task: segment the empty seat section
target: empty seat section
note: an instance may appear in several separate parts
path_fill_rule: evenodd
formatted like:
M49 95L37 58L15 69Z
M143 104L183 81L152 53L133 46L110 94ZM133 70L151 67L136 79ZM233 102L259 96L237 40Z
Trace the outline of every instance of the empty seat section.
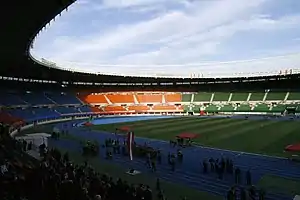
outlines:
M290 92L287 100L299 100L300 102L300 92Z
M123 107L121 106L106 106L105 108L104 106L104 111L107 112L123 112L127 110Z
M196 113L200 113L201 107L200 105L193 105L192 110L192 111Z
M225 105L220 108L220 112L234 112L235 111L235 107L231 105Z
M107 94L106 96L110 101L112 103L134 103L134 98L132 94Z
M229 93L218 92L214 93L213 101L228 101L229 99L230 93Z
M247 101L247 100L249 93L232 93L231 101Z
M250 112L251 110L251 106L248 104L242 104L238 106L236 110L238 112Z
M26 94L22 94L21 97L23 100L31 105L45 105L54 104L54 102L53 102L47 98L46 97L44 94L45 93L24 93Z
M104 95L105 94L90 94L88 95L80 95L79 98L84 102L90 104L106 104L108 103Z
M218 112L218 107L215 105L211 105L213 104L209 105L205 108L206 113L207 112Z
M81 103L77 98L75 95L63 93L46 93L48 94L44 94L53 101L57 103L58 104L62 104L60 105L67 104L81 104Z
M56 113L54 109L46 108L33 108L32 111L36 117L36 119L40 119L51 118L59 117L60 116L57 112Z
M162 95L160 94L137 94L136 96L139 103L162 103Z
M90 108L92 107L86 106L82 106L78 108L79 111L83 113L87 113L92 112L94 111Z
M192 110L192 106L190 105L184 105L183 108L184 112L194 112Z
M191 102L192 94L182 94L182 102Z
M253 111L258 112L269 112L270 109L268 105L266 104L256 104L253 110Z
M77 108L73 107L56 107L55 110L61 114L72 114L77 113L79 112Z
M265 93L254 93L256 92L252 93L249 101L263 101L263 100Z
M230 96L230 93L216 92L214 94L213 101L228 101Z
M148 111L149 109L149 107L145 105L131 105L133 106L128 106L128 110L131 111L137 111L135 112L144 111Z
M0 111L0 122L2 123L9 124L13 124L18 122L22 122L22 119L20 118L15 117L8 113L3 111Z
M92 111L92 112L96 113L105 111L102 109L97 108L99 107L92 107L94 106L90 107L90 108Z
M200 92L195 94L194 95L194 100L192 101L197 102L210 102L212 94L213 93Z
M165 101L166 103L173 102L181 102L182 98L181 94L177 93L175 94L165 94L164 97L165 97Z
M59 114L53 110L48 108L34 108L32 109L17 109L9 110L8 112L12 115L26 120L27 121L33 121L45 119L50 118L54 118L59 117Z
M273 112L280 112L281 113L285 111L286 107L286 105L274 105L271 110Z
M170 111L168 110L172 111L176 110L176 106L172 105L154 105L152 109L153 110L166 111Z
M22 100L18 94L10 93L3 92L2 94L1 92L0 105L8 106L15 105L26 105L26 102Z
M286 92L282 93L284 92L268 92L266 99L266 101L274 100L279 101L283 101L286 95Z

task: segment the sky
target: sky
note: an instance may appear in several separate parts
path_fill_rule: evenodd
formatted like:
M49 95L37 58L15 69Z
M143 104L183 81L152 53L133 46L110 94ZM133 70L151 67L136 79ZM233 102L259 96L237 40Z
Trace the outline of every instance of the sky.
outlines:
M55 63L60 67L87 72L105 74L114 74L132 76L189 77L222 77L246 75L251 76L265 74L276 74L287 69L300 69L300 0L295 0L78 0L42 30L35 39L31 53L37 60L42 58Z

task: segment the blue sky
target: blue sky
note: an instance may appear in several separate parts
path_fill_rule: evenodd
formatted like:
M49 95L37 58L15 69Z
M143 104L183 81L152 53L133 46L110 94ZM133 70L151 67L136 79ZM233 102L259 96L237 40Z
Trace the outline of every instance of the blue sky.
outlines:
M36 58L44 58L54 62L60 66L77 70L100 73L145 76L167 76L188 77L192 74L204 74L204 77L215 76L228 76L234 73L253 74L259 72L265 73L269 72L276 73L280 70L300 68L300 0L294 0L78 0L52 22L37 36L32 53Z

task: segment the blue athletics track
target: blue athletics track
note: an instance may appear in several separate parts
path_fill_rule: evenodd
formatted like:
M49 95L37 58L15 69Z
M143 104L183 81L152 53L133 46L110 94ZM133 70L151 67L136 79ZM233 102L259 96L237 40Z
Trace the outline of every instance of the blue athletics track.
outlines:
M160 149L163 161L161 165L157 165L157 170L154 174L160 178L174 183L183 184L196 189L219 195L225 197L231 186L234 185L234 176L225 174L222 180L218 179L215 173L202 174L202 162L205 158L207 160L211 158L215 159L228 158L232 159L235 167L239 167L242 172L242 185L246 185L245 177L246 171L250 170L252 177L252 183L255 184L265 175L273 175L281 177L285 177L294 180L300 180L300 164L296 163L284 158L274 157L255 154L218 149L198 146L189 147L182 150L184 156L182 164L176 166L175 172L172 172L170 167L167 163L167 156L169 152L176 153L177 149L170 146L169 142L165 141L143 138L135 137L135 141L139 144L147 143L154 148ZM61 129L68 129L69 134L88 140L97 140L100 144L104 144L104 140L110 138L114 139L116 137L113 133L103 132L86 128L81 126L85 121L75 121L58 124L56 128ZM118 164L127 169L135 169L144 173L153 173L145 164L145 159L139 158L135 158L131 162L128 157L120 155L114 155L112 161L106 161ZM112 117L95 119L91 122L96 125L137 121L140 120L148 120L160 118L167 118L173 116L137 116L135 117ZM56 147L63 147L73 151L81 151L82 147L80 143L73 140L59 139L61 140L50 140L48 145ZM294 198L285 194L272 192L267 191L266 200L290 200ZM100 150L100 157L103 159L105 152ZM249 117L256 120L262 119L262 117ZM285 120L284 117L279 120Z

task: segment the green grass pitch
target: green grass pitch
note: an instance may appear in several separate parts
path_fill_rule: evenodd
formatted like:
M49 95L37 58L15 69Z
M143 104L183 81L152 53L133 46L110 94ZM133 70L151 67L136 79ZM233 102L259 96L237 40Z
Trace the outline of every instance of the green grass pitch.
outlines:
M300 142L300 136L299 132L300 128L300 123L297 121L291 121L259 120L224 118L210 118L188 117L176 117L178 118L157 119L122 123L98 125L91 127L95 130L113 132L118 128L124 126L128 126L132 128L136 136L141 137L164 140L174 139L176 135L185 132L199 134L199 137L193 142L206 146L245 152L249 152L277 156L283 156L287 155L283 151L284 147L290 144Z

